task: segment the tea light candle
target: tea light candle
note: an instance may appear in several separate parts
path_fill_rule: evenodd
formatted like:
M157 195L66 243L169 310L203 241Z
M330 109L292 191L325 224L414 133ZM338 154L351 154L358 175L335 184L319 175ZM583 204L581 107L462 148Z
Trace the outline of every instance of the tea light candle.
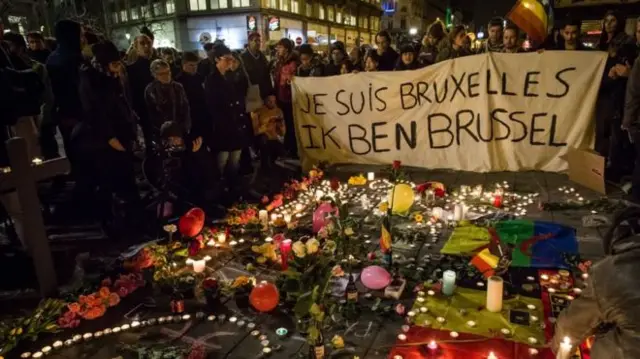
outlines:
M445 322L445 318L443 317L437 317L436 319L439 323L443 323Z
M407 336L404 334L400 334L396 337L401 341L405 341L407 340Z
M46 355L47 354L50 352L51 352L52 348L51 346L46 346L41 349L41 352Z
M452 331L451 333L450 331L450 336L453 338L457 338L459 337L459 333L454 331Z
M502 310L503 292L503 278L496 276L491 276L488 280L487 296L486 305L487 310L494 313L500 312Z
M533 356L534 356L538 355L539 351L535 348L529 348L529 350L528 350L530 355Z
M546 281L549 280L549 276L547 274L544 274L540 275L540 277L541 279Z
M64 341L64 345L68 347L74 344L74 341L70 339Z
M272 222L275 222L277 220L278 216L276 213L272 213L270 217Z
M119 327L115 327L112 329L112 333L116 334L120 332L121 330L121 328Z
M436 207L432 209L432 213L431 213L433 217L437 220L443 217L444 213L444 210L440 207Z
M263 349L263 353L267 354L271 353L272 349L266 346Z
M99 338L103 336L104 335L103 331L98 331L94 333L94 338Z
M42 159L38 157L34 157L32 160L32 163L36 165L39 165L43 163L43 160Z
M193 269L195 273L201 273L205 270L206 266L206 261L203 259L199 260L193 260L192 263Z
M41 358L43 355L43 353L41 352L35 352L32 356L32 358Z
M83 335L83 339L85 340L89 340L93 338L93 334L91 333L86 333Z
M237 321L237 317L233 316L229 318L229 322L231 323L235 323Z
M529 310L534 310L536 309L535 305L531 304L528 304L527 307Z
M455 288L456 274L454 271L450 270L446 270L443 274L442 293L445 295L449 296L453 294Z
M32 356L30 352L25 352L21 354L20 358L30 358Z
M427 346L430 351L436 351L438 349L438 345L435 340L431 340L428 344Z
M568 337L564 337L562 343L561 343L557 353L556 354L556 359L569 359L571 356L571 352L572 348L571 339Z
M54 349L58 349L62 347L63 346L63 342L59 340L53 343L53 347Z
M495 352L489 352L489 355L488 353L487 359L498 359L498 357L493 353Z
M431 290L428 290L427 293L429 296L433 296L435 295L435 291Z
M428 308L426 307L421 307L420 310L421 313L426 313L428 312Z
M575 287L577 288L573 288L573 292L576 294L580 294L582 293L582 289Z
M402 332L407 333L408 333L409 329L410 331L410 326L408 325L402 325L401 328Z
M265 240L266 243L270 243L273 242L273 238L269 237L266 237Z
M367 175L367 180L369 181L373 181L375 178L375 173L373 172L368 172Z
M140 322L138 321L134 321L131 323L131 327L134 328L136 328L140 326Z
M286 328L282 327L277 329L276 330L276 335L281 339L287 336L288 332L288 330Z
M220 243L224 243L226 240L226 233L222 232L217 235L217 238Z
M423 303L425 301L424 297L418 297L417 300L419 303Z
M188 314L186 314L182 316L182 320L186 321L189 320L191 316Z
M288 213L284 215L284 219L285 223L289 224L291 222L292 218L291 214Z
M472 328L476 326L476 322L472 320L467 321L467 326Z

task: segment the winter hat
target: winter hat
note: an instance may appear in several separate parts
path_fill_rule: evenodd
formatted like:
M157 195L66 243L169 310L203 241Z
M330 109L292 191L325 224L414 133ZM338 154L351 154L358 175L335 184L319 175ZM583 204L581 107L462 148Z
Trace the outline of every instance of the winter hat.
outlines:
M312 46L308 44L302 44L299 49L299 52L301 55L304 54L311 56L313 56L314 52Z
M96 60L100 65L105 66L112 62L121 61L120 53L114 44L110 41L105 41L94 44L91 48L94 56Z
M277 46L282 46L286 48L289 52L293 51L293 43L290 39L286 38L281 38L276 45Z
M413 45L410 43L406 43L400 46L400 54L409 53L415 53L415 49Z
M340 50L341 52L346 54L345 45L342 41L335 41L332 45L332 47L331 51L336 50Z

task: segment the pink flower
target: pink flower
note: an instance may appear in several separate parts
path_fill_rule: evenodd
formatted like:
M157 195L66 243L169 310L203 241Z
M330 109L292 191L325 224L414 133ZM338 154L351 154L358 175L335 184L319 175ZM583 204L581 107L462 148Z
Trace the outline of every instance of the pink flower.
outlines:
M125 287L120 287L118 290L118 294L121 298L123 297L125 297L129 294L129 290Z
M370 252L367 254L367 258L369 261L373 261L376 257L375 252Z

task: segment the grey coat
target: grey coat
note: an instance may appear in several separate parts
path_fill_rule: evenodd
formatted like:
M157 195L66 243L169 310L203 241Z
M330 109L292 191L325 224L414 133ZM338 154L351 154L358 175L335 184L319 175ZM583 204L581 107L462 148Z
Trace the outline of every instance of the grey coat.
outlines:
M635 359L640 358L640 290L640 234L634 234L614 241L611 245L611 253L592 267L581 296L574 300L566 310L561 313L556 324L555 335L552 342L552 349L555 353L565 336L571 338L573 344L577 344L592 334L596 336L595 341L591 350L591 359Z
M638 126L640 125L640 55L636 60L631 71L627 84L625 99L625 105L623 125L628 128L633 125Z

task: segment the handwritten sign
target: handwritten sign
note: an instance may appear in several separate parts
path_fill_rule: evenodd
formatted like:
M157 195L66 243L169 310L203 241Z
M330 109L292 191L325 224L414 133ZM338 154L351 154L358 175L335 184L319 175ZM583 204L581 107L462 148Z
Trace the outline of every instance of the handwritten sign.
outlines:
M293 82L295 120L299 148L303 156L303 167L307 168L319 162L339 163L386 164L398 159L408 166L462 170L479 172L532 170L561 171L567 168L566 161L560 157L571 147L580 148L589 147L593 141L593 115L601 77L607 56L598 52L549 51L544 53L514 54L483 54L446 61L417 71L365 73L319 78L295 78Z

